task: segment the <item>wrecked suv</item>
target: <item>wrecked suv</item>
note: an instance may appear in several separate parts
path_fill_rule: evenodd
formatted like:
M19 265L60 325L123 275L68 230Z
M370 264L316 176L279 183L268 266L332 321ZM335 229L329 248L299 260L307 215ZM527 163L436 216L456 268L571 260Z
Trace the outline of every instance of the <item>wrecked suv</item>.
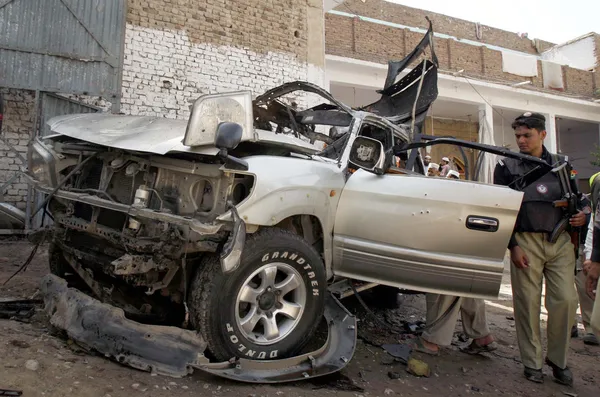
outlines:
M504 187L425 176L419 150L424 144L414 137L436 95L437 61L423 61L397 83L394 78L421 52L428 35L411 56L392 67L380 101L361 109L351 109L317 86L300 82L287 83L252 100L249 91L202 96L194 103L189 121L152 117L97 114L59 116L48 122L54 134L35 141L29 151L29 176L36 189L47 197L37 209L51 222L50 276L45 277L42 288L53 324L64 329L77 341L134 367L176 376L185 375L191 366L241 380L270 381L307 377L338 370L353 356L356 323L336 299L356 292L356 279L362 289L378 285L428 292L487 298L497 297L502 276L504 254L521 203L522 193ZM330 335L325 348L298 357L314 333L326 309ZM294 93L318 95L324 102L303 111L287 103L283 96ZM469 145L498 154L509 154L502 149L446 139L439 142ZM282 361L268 367L270 377L264 375L260 362ZM329 133L318 132L322 124L330 128ZM317 140L326 142L325 148L316 148Z

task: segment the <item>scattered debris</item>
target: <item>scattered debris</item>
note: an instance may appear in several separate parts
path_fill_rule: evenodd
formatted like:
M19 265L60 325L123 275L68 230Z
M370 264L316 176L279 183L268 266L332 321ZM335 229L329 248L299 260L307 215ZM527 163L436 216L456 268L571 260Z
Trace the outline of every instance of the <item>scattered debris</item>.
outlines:
M30 370L33 371L37 371L39 368L39 363L35 360L27 360L25 364L25 367Z
M456 335L458 340L463 343L468 342L469 338L470 339L465 333L461 332Z
M385 344L381 346L386 352L395 358L406 364L408 362L412 349L408 344Z
M467 369L469 368L467 368L463 366L464 367L461 367L462 372L466 374L469 370Z
M429 377L430 375L430 369L427 363L424 362L413 358L411 358L410 360L409 358L407 365L408 365L407 370L410 373L416 376L422 376Z
M313 390L317 390L327 388L336 390L341 391L364 392L364 388L357 385L356 382L345 375L339 372L328 375L313 379L311 383L314 385Z
M473 386L472 385L471 390L475 392L480 392L480 389L478 387Z
M0 318L9 319L22 320L26 320L32 317L35 312L36 306L40 305L44 302L41 300L19 299L10 299L6 300L0 299Z
M401 375L399 372L389 371L388 373L388 377L393 380L400 379Z
M385 395L390 395L395 393L392 389L386 388L384 392Z
M137 389L139 388L140 384L138 383L134 383L133 385L132 383L132 388Z
M22 391L18 390L12 390L4 389L0 389L0 396L20 396L24 393Z
M395 358L388 354L384 354L386 355L382 355L380 362L383 365L390 365L394 363L395 362Z
M16 340L12 340L11 339L10 344L16 347L23 348L29 348L30 346L30 344L24 341Z
M563 394L567 396L574 397L578 397L578 394L570 392L563 391Z

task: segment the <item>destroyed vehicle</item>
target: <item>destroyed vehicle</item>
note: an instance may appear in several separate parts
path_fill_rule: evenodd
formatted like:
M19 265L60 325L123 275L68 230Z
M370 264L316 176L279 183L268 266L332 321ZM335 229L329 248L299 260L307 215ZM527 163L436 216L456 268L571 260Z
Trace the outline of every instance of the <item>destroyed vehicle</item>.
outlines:
M63 329L76 341L134 367L175 376L185 375L191 366L244 381L283 381L325 374L342 368L353 355L356 322L336 301L356 287L347 280L361 281L363 287L381 285L418 291L486 298L497 298L503 272L503 259L523 194L505 187L425 176L419 148L427 144L413 138L436 94L436 62L423 61L396 84L395 77L406 67L394 64L380 101L363 109L351 109L317 86L296 81L276 88L252 100L249 91L201 96L194 104L188 121L152 117L93 114L60 116L48 121L53 135L34 141L29 150L29 174L35 189L46 197L37 209L51 222L50 276L44 278L42 289L53 324ZM325 309L330 335L325 347L299 357L320 322ZM284 101L283 96L304 91L321 96L323 103L302 111ZM441 141L536 161L500 148L447 139ZM333 132L318 132L317 125L327 125ZM323 150L313 143L320 140L328 144Z

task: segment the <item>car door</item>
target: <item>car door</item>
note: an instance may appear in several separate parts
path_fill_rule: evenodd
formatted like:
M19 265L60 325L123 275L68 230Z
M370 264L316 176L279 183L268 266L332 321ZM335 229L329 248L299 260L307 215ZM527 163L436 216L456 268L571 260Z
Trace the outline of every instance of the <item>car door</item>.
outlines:
M421 291L455 295L490 298L497 298L504 268L503 260L521 203L523 193L505 187L468 181L429 177L411 174L394 174L376 175L359 169L348 180L341 194L336 215L334 233L334 273L340 276Z

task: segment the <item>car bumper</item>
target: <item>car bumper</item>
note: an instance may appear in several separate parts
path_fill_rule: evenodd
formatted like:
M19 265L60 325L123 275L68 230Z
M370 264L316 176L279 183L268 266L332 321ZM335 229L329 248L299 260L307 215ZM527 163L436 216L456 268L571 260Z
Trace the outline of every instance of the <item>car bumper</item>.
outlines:
M53 326L66 331L69 337L87 350L94 350L123 364L142 370L173 377L182 377L192 373L194 368L222 377L246 383L278 383L296 381L331 374L344 368L352 358L356 347L356 318L347 311L339 301L329 294L326 299L325 316L329 331L326 343L318 350L288 359L265 361L232 358L229 362L212 363L203 355L208 343L196 332L175 327L142 324L125 318L123 310L101 302L75 289L68 287L65 280L54 275L47 275L41 281L41 291L47 313Z

